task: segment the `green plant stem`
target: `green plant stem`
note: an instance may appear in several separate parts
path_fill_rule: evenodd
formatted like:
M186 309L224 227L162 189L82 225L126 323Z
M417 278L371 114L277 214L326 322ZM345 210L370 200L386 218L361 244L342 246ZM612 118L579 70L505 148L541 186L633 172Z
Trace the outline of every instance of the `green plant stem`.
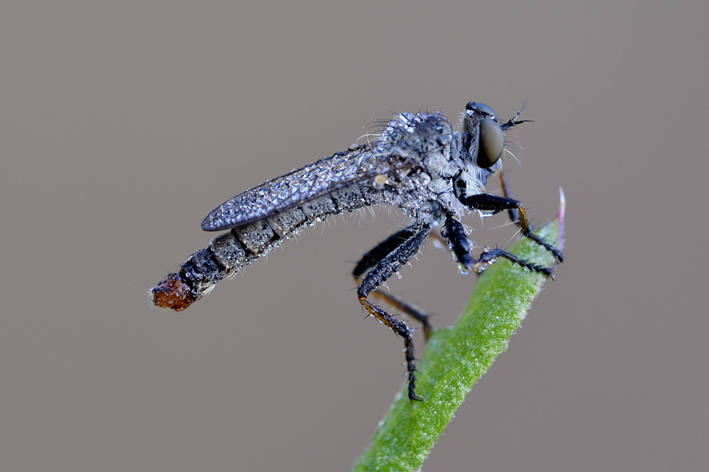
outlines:
M430 340L418 368L417 393L425 399L419 402L409 400L403 388L375 434L370 446L357 461L353 471L414 471L420 466L473 385L488 369L497 355L506 350L510 337L518 327L545 280L544 276L512 264L506 260L500 260L486 271L479 279L465 311L456 326L436 332ZM541 265L549 266L555 262L549 252L523 237L509 251L525 259ZM548 241L558 241L561 247L563 236L563 193L562 204L557 220L539 229L536 233Z

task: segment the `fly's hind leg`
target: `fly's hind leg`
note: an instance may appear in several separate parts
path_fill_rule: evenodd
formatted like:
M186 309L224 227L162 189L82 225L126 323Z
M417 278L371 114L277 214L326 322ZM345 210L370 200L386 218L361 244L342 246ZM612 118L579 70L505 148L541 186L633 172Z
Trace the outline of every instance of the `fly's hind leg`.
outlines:
M388 303L397 306L396 302L392 302L393 298L385 296L375 290L415 255L431 230L431 226L424 224L416 224L398 232L377 246L365 255L356 266L353 274L358 282L360 277L368 268L372 267L361 282L357 291L359 301L368 313L393 330L396 334L404 339L406 365L408 378L408 395L411 400L423 400L415 392L415 361L412 331L403 321L399 321L378 305L368 301L368 295L376 293L378 298L382 298ZM420 318L413 314L413 310L407 312L424 324L424 329L430 331L426 315L418 314ZM406 305L399 303L399 307Z
M380 243L375 247L364 255L356 265L352 273L358 286L362 281L362 275L378 263L394 250L413 237L415 233L416 224L399 231ZM423 325L425 340L429 339L433 329L429 321L429 315L425 314L391 294L377 290L375 290L369 294L374 298L381 300L389 306L410 316ZM431 232L430 236L438 236Z

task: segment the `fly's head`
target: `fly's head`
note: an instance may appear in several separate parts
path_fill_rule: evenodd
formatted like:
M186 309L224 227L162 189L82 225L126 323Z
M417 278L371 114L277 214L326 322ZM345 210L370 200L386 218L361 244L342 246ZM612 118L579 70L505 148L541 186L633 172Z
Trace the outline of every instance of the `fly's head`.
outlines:
M489 106L474 102L469 102L462 117L461 169L454 179L453 186L456 196L464 205L467 198L483 192L487 177L501 167L501 157L504 146L504 133L495 113Z
M491 174L501 166L500 159L504 148L505 138L503 130L494 111L489 106L471 101L466 107L462 120L463 132L468 142L466 160L469 167L475 167L488 170Z

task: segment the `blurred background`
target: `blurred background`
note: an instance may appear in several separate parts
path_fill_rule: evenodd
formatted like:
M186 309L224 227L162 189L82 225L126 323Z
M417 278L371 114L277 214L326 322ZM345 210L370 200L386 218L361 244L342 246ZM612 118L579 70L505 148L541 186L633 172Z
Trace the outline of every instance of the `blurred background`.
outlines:
M360 310L349 274L357 258L407 222L400 212L378 211L334 218L268 255L183 313L153 308L146 291L215 235L201 232L200 222L209 211L237 193L345 148L370 130L370 123L402 111L439 110L455 122L469 100L488 104L505 120L527 103L522 118L535 120L510 131L511 148L521 163L507 157L505 165L512 190L538 225L555 216L561 186L568 200L566 260L540 296L508 348L476 386L424 464L423 470L630 471L704 470L709 460L707 253L701 248L709 226L706 133L709 4L705 1L539 1L240 2L130 1L117 2L47 1L6 2L0 22L0 295L0 462L4 471L105 471L348 470L365 447L403 381L402 342ZM391 291L435 316L436 327L454 323L474 287L477 277L460 275L451 255L428 242L417 259L389 284ZM514 232L503 214L483 221L471 214L477 244L507 247Z

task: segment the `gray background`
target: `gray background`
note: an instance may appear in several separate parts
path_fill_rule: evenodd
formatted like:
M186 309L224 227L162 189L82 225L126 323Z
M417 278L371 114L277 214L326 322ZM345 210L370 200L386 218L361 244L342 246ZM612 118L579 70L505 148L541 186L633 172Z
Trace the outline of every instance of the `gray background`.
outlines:
M348 274L359 255L406 223L400 213L379 209L374 217L360 213L317 228L250 267L191 308L179 314L151 308L146 290L209 240L198 224L211 209L240 191L345 148L369 130L368 123L400 111L440 110L454 120L470 99L486 103L507 119L527 100L523 118L535 120L514 130L511 137L520 162L505 160L514 192L538 224L555 215L560 185L568 199L566 256L554 282L547 285L509 347L474 389L424 465L424 470L618 470L629 471L706 470L709 457L707 269L707 128L709 52L709 5L706 1L482 2L234 2L206 1L4 2L0 22L0 203L2 249L0 253L0 470L105 471L348 470L369 439L402 382L401 342L372 319L364 320ZM475 283L475 276L461 276L449 254L429 244L390 290L436 315L437 327L454 323ZM512 233L503 215L481 222L474 214L468 220L478 244L506 245Z

